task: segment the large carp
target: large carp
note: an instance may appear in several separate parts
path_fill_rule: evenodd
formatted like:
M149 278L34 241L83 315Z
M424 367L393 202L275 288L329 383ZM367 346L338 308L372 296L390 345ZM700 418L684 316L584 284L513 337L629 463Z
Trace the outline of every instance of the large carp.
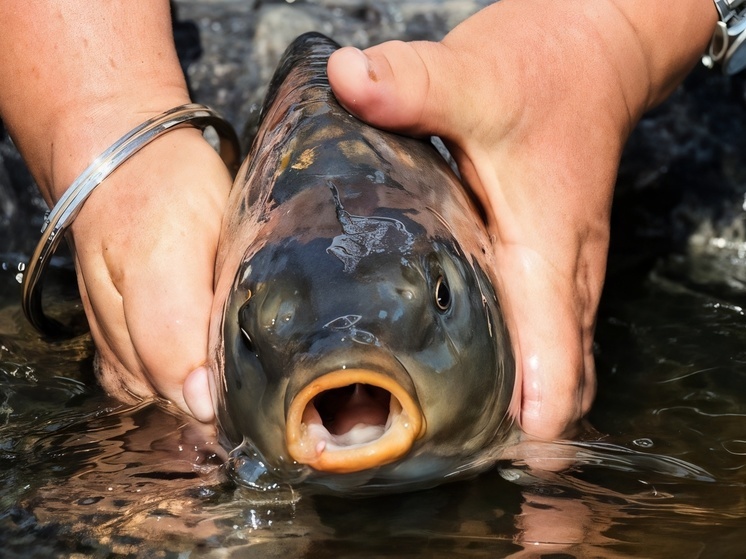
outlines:
M335 101L326 77L326 62L338 45L318 33L300 36L286 51L270 86L253 146L236 179L225 216L218 250L216 296L211 327L212 393L223 436L241 460L244 482L314 480L334 489L410 488L436 484L447 478L486 467L515 432L508 411L514 387L514 357L491 277L493 248L477 208L445 161L429 143L377 130L354 118Z

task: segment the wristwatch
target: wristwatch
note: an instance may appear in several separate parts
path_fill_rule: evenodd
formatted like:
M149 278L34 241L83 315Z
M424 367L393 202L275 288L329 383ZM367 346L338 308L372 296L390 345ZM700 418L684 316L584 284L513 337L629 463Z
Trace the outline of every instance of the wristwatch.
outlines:
M708 51L702 58L703 64L709 68L720 65L724 74L731 75L737 73L746 67L746 0L713 0L720 17L709 46Z

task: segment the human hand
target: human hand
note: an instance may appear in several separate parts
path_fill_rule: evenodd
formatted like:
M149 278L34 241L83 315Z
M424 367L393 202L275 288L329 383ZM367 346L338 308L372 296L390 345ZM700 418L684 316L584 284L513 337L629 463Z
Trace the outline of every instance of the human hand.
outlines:
M195 129L185 128L169 132L150 143L106 179L87 200L71 228L80 290L98 353L98 375L105 389L123 401L158 393L205 422L214 418L205 369L200 367L205 360L217 237L231 180L220 158ZM124 2L5 0L0 3L0 20L6 24L0 38L0 116L32 173L50 208L89 163L129 130L161 112L191 101L173 42L169 0L131 0Z
M512 412L526 434L547 439L570 435L578 420L588 412L595 394L596 381L592 347L595 318L604 279L609 233L610 208L620 153L630 131L644 110L665 97L696 60L712 32L715 10L704 2L691 0L675 14L645 2L625 3L622 10L613 0L558 3L551 0L501 0L459 25L440 42L387 43L368 49L364 56L354 49L342 49L333 55L327 68L331 85L340 102L356 115L374 125L414 135L438 135L446 141L463 176L488 211L488 226L494 236L499 292L516 355L518 379ZM680 36L688 35L688 43L682 46Z
M170 131L142 150L107 179L83 206L71 229L80 291L97 351L97 375L104 389L113 396L124 401L157 393L204 421L211 421L213 413L204 371L198 370L206 359L208 326L211 307L215 256L222 214L232 179L218 155L195 129Z

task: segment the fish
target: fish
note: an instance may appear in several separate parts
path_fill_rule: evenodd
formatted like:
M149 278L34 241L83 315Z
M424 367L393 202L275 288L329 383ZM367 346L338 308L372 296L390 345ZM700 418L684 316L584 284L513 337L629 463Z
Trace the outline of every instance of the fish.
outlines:
M335 492L360 493L418 489L479 472L495 462L517 434L510 408L515 386L515 359L503 312L497 296L493 245L478 204L431 142L377 130L354 117L335 100L326 75L327 59L340 45L319 33L300 35L285 51L268 89L254 142L232 186L219 240L209 346L210 388L223 444L231 449L231 470L240 483L260 490L301 484Z

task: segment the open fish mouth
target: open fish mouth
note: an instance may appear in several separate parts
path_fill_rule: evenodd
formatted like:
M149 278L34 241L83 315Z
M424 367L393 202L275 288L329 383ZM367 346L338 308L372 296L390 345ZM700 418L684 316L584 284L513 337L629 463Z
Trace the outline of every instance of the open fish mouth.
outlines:
M425 424L422 412L412 396L399 384L388 376L366 369L346 369L328 373L314 380L299 392L289 406L286 425L286 437L288 452L295 461L320 471L332 473L352 473L394 462L409 452L415 441L424 434Z

